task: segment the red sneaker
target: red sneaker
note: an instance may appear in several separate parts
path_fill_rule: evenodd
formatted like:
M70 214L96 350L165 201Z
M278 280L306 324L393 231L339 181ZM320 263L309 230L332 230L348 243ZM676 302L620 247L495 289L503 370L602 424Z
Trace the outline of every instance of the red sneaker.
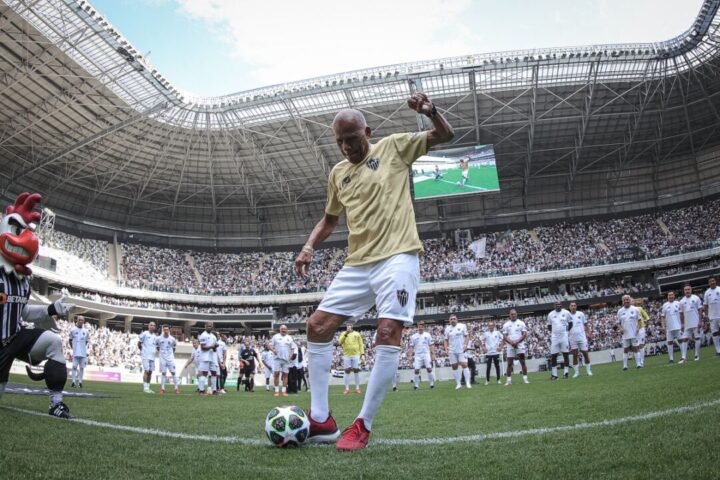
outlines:
M288 393L287 392L283 392L282 391L281 396L286 397L288 396Z
M355 391L355 393L359 395L360 393L361 395L361 390L360 388L356 388Z
M329 414L327 419L321 423L314 420L309 410L307 414L310 424L310 432L306 441L309 443L331 443L336 441L340 434L335 421L331 414Z
M165 394L165 390L163 389L161 389L160 392L160 394Z
M365 448L369 440L370 432L365 427L364 420L361 418L357 418L349 427L344 430L342 436L335 446L338 451L352 451Z
M273 396L275 397L279 397L279 392L274 392Z
M349 389L344 389L343 394L344 395L348 395L349 393Z
M175 394L180 394L180 391L177 387L174 391Z

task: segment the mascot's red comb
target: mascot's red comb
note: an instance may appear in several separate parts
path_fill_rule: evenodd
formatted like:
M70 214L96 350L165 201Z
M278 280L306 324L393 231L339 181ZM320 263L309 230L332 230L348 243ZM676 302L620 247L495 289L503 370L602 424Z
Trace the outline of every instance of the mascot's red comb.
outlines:
M40 204L42 197L39 193L29 194L27 191L19 195L16 200L14 205L8 206L5 211L5 215L14 214L12 213L20 215L27 224L40 222L41 216L40 212L34 211L35 207Z

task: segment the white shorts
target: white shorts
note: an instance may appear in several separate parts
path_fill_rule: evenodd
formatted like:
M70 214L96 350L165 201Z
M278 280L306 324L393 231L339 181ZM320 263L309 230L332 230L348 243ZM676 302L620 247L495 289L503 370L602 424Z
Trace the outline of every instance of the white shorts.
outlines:
M198 370L201 372L208 372L212 371L212 362L208 361L200 361L198 365Z
M627 348L636 347L640 345L640 344L637 338L623 338L622 340L623 348Z
M210 370L208 371L217 373L220 371L219 366L219 362L218 364L217 360L214 360L210 362Z
M714 334L720 332L720 319L710 319L710 323L711 331Z
M587 337L583 336L581 337L575 337L570 339L570 350L577 350L585 352L589 350L588 345Z
M87 357L73 357L72 366L74 368L82 368L82 369L86 368L87 362Z
M449 360L451 365L458 364L467 363L467 355L464 353L449 353Z
M274 374L276 372L289 373L290 363L290 362L279 358L275 358L273 361L273 370Z
M354 356L345 356L343 357L344 369L360 369L360 358L359 354Z
M173 361L165 361L161 359L160 360L160 373L164 373L169 371L171 373L175 373L176 369L175 362Z
M143 370L147 372L149 371L150 372L154 371L155 367L155 360L153 359L144 359L142 360L143 364Z
M644 328L640 328L638 331L637 339L640 345L641 344L645 344L646 336L646 329Z
M411 325L414 317L416 296L419 282L419 260L417 254L402 253L368 265L354 266L345 265L335 277L319 305L317 310L348 317L353 322L363 315L374 305L377 310L377 318L393 319L404 322L405 326Z
M683 330L681 339L688 339L692 338L698 341L701 337L701 332L699 327L687 327Z
M521 355L526 355L526 348L525 343L518 343L517 347L513 347L509 344L506 345L506 354L507 358L515 358Z
M551 342L550 351L551 354L565 353L569 353L569 344L567 336L559 338L551 338Z
M414 356L413 366L416 371L422 368L430 369L434 368L433 367L431 359L431 355L428 351L427 353Z
M668 343L673 341L682 338L682 333L680 329L675 329L677 330L670 330L666 331L666 340Z

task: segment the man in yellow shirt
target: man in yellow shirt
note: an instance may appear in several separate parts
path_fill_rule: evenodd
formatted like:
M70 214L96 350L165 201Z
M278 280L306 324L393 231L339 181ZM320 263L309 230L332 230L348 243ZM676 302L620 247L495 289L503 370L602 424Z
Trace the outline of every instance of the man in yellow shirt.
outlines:
M386 393L398 366L403 326L412 324L415 306L415 298L420 276L418 255L423 250L416 227L410 188L410 165L432 147L451 140L454 135L452 128L424 93L415 93L407 102L410 109L431 119L431 131L390 135L374 144L370 143L371 130L359 110L343 110L336 115L332 125L337 144L345 159L333 167L328 180L328 199L323 218L318 222L295 262L296 271L301 278L307 274L315 248L332 233L341 214L345 212L348 231L348 258L325 294L321 303L307 322L311 401L309 442L333 442L340 435L328 405L328 389L333 349L332 339L337 328L343 323L361 316L375 304L378 313L375 361L368 382L361 412L336 445L337 450L355 450L364 448L368 442L373 419Z
M344 373L344 382L345 388L343 394L349 395L350 373L354 371L355 389L355 393L360 395L360 367L361 357L364 356L364 349L363 340L361 336L358 332L353 330L353 324L348 324L345 331L340 336L337 343L342 347L343 351Z
M640 367L644 367L645 348L646 338L646 327L647 323L650 319L649 315L640 304L636 306L640 313L640 317L638 334L637 338L638 342L637 350L639 359L640 360L639 365Z

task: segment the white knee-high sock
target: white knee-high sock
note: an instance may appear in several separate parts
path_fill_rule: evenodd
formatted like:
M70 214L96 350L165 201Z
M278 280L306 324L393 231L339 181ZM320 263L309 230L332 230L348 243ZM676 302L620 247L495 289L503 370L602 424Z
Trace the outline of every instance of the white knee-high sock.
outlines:
M166 376L167 375L163 374L161 376L161 389L165 390L166 380Z
M83 382L84 374L84 368L79 368L79 382L81 383Z
M429 377L429 383L432 385L434 385L435 379L434 372L430 372L428 375Z
M72 376L72 383L75 384L76 384L77 376L77 368L73 367L72 370L71 374Z
M359 372L355 372L354 374L354 378L356 390L360 388L360 374Z
M173 374L173 380L174 388L177 389L178 389L179 384L178 380L178 376L175 374Z
M350 381L350 374L348 373L344 373L344 386L346 390L349 389Z
M200 392L205 392L206 386L206 377L204 376L199 376L198 379L198 387Z
M397 388L397 384L398 378L397 372L395 372L395 374L392 379L392 386L393 388Z
M465 381L466 386L470 386L471 375L470 371L468 367L467 367L463 369L463 374Z
M626 368L628 367L628 355L627 353L623 353L623 367Z
M587 363L585 363L585 368L587 373L591 373L592 372L591 367L591 363L589 362Z
M699 358L700 356L701 342L699 339L695 341L695 356Z
M385 345L380 345L376 347L375 362L368 381L363 405L358 418L363 418L366 429L371 430L372 422L377 411L382 402L390 384L397 371L401 349L400 347Z
M311 415L314 420L321 423L327 420L329 415L328 394L331 367L333 358L332 352L333 347L331 342L325 343L308 342L308 360L309 382L311 397Z
M639 365L641 366L642 365L641 354L640 352L635 352L635 358L636 366Z
M671 344L668 344L668 354L669 360L674 361L674 347L673 343L669 343Z
M415 386L418 387L420 386L421 378L419 374L416 374L414 378L415 382Z
M716 335L712 337L715 347L717 353L720 353L720 335Z
M640 364L644 366L645 351L644 347L643 349L639 351Z
M681 354L681 359L686 359L688 344L687 342L681 342L680 346Z
M454 378L456 382L456 385L460 385L461 381L461 371L458 369L454 369L456 370L452 370L452 373Z

